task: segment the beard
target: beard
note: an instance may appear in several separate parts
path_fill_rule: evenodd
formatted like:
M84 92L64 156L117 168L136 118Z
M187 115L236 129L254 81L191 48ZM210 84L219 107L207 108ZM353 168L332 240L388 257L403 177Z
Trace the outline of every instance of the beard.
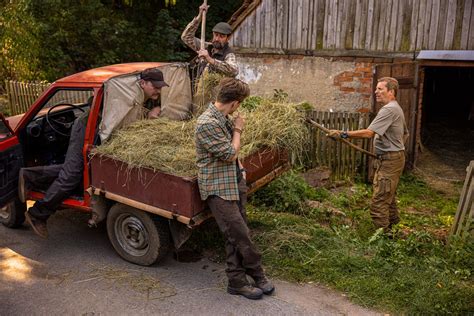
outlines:
M212 42L213 48L217 49L221 49L225 47L223 46L226 45L222 43L217 41L214 41Z

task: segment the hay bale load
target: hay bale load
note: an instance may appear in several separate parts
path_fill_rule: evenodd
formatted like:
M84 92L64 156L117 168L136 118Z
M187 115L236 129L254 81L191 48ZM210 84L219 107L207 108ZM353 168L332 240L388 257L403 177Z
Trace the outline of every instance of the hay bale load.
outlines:
M181 176L193 176L197 174L194 137L194 132L196 124L196 118L186 121L175 121L164 118L153 120L144 120L136 122L115 132L109 141L95 149L95 153L104 154L118 160L125 161L130 167L146 167L156 170ZM290 153L293 160L302 160L303 150L307 147L309 134L305 122L305 114L298 104L259 98L251 97L242 104L239 111L246 119L245 129L242 135L242 144L240 154L242 159L263 148L273 149L278 148L286 148Z

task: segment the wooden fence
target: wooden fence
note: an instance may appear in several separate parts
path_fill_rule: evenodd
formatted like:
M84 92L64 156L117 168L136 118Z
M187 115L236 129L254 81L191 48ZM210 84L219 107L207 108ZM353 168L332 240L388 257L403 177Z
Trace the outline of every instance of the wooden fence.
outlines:
M6 90L10 108L10 115L15 115L23 113L27 111L28 109L41 94L49 87L50 83L44 82L18 82L20 81L7 80L5 83Z
M309 159L312 167L321 166L328 166L332 171L331 178L334 180L340 180L351 179L358 175L362 176L365 180L368 176L368 157L360 152L340 142L327 137L322 131L311 125L311 145L309 151ZM361 113L312 111L308 114L311 119L329 129L350 130L363 129L369 126L370 119L368 113ZM352 142L362 148L370 151L371 145L371 141L367 139L351 139Z
M456 236L465 236L470 233L473 233L471 226L474 220L474 160L472 160L466 170L467 172L463 188L461 194L457 210L451 232L451 235Z
M49 87L50 83L46 82L30 82L6 81L5 83L10 110L10 115L17 115L26 112L38 97ZM70 103L74 104L79 103L85 103L92 94L92 90L63 90L61 91L57 91L54 95L48 102L47 106L51 106L57 103Z

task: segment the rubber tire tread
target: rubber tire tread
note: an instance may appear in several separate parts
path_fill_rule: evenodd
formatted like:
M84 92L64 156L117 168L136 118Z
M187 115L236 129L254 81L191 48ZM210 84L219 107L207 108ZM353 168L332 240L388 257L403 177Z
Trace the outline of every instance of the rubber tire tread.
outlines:
M10 216L6 219L0 218L0 223L9 228L17 228L21 227L25 220L25 213L27 208L26 203L22 203L17 197L14 201L11 201L8 205L7 203L7 208L9 208L10 212Z
M107 216L107 232L109 239L117 253L125 260L138 265L145 266L149 266L162 260L167 254L170 247L170 233L168 223L155 215L146 212L121 203L116 203L111 208ZM121 247L119 241L115 238L115 234L114 230L115 226L115 219L124 212L133 215L139 219L148 231L150 248L144 256L133 256Z

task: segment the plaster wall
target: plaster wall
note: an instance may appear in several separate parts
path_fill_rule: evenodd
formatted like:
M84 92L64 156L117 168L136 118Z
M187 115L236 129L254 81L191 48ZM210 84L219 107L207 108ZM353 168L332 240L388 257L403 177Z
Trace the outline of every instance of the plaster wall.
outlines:
M239 78L248 83L251 89L251 95L257 95L271 97L276 89L281 89L289 95L290 101L297 102L306 101L312 104L317 110L338 111L365 111L370 109L370 103L372 76L371 63L363 63L355 61L348 61L332 60L328 58L292 56L268 56L264 57L256 56L252 57L237 55L239 66Z

